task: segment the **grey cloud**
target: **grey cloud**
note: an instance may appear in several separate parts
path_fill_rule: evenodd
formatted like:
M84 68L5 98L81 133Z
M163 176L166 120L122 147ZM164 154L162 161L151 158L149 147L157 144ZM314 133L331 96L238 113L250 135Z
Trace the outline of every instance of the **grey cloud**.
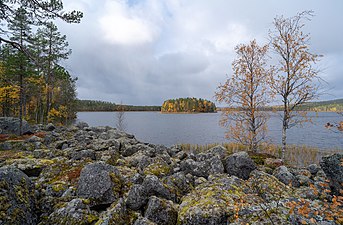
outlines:
M268 29L272 28L273 18L277 15L292 16L304 10L314 10L316 15L312 21L307 22L305 29L311 33L311 48L316 52L324 55L328 59L322 61L320 66L324 68L323 75L330 85L330 93L334 94L335 98L343 97L343 67L342 63L343 57L342 31L343 15L341 11L343 7L343 1L336 0L324 1L315 0L291 1L282 2L273 0L259 1L232 1L222 0L216 1L200 0L186 1L172 0L158 1L146 0L142 1L134 0L135 4L125 5L128 1L120 0L115 1L123 4L121 15L141 19L144 25L151 26L153 41L125 44L110 42L106 39L99 22L105 11L104 5L94 0L63 0L67 8L79 5L80 9L84 10L85 16L81 24L75 25L59 23L60 30L67 35L73 54L65 64L72 74L79 77L78 86L78 96L82 99L97 99L117 102L122 101L128 104L147 105L160 105L164 99L191 96L212 99L217 86L232 74L231 63L235 56L234 45L244 43L255 37L260 43L267 43ZM103 0L107 3L111 0Z

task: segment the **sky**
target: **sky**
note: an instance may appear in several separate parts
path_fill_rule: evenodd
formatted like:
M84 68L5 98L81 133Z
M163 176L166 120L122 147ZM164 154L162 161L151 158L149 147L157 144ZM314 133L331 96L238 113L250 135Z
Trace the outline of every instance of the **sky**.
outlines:
M203 98L214 101L214 94L217 87L233 74L231 64L235 57L234 47L239 44L246 44L255 38L260 45L268 43L268 31L273 28L273 19L277 16L291 17L304 10L313 10L315 15L311 21L307 21L303 31L311 34L310 47L312 52L324 55L318 65L321 70L320 76L327 82L324 84L325 94L321 96L320 100L343 98L343 0L259 0L130 0L63 0L65 10L80 10L85 14L80 24L57 23L61 33L66 34L72 54L68 60L62 63L74 77L78 77L77 85L78 99L100 100L133 105L161 105L163 101L171 98L190 97Z

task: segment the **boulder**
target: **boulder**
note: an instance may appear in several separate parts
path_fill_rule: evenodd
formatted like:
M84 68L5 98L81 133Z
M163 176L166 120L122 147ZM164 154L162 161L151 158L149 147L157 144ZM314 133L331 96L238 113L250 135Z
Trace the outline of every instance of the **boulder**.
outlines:
M145 206L148 201L149 196L148 195L148 194L143 186L139 184L134 184L136 185L133 185L128 193L128 196L126 200L126 204L128 208L134 210L138 210Z
M157 225L157 224L144 217L140 217L135 221L134 225Z
M50 123L46 125L45 130L50 131L52 131L56 129L55 125L51 123Z
M20 122L19 118L9 117L0 117L0 134L13 134L20 135L20 133L19 126ZM32 134L30 125L24 120L22 120L22 134L31 132Z
M21 171L15 168L11 167L4 167L0 169L0 224L27 224L29 225L37 223L35 191L34 190L34 185L27 175L26 175Z
M94 150L82 150L80 151L73 151L71 155L71 159L75 160L79 160L87 158L94 160L96 159L96 156Z
M193 175L194 176L207 178L210 174L219 174L224 173L224 167L218 155L208 158L207 159L208 155L204 155L200 156L196 156L196 158L200 161L196 161L192 159L188 159L181 162L180 166L181 170L185 172L185 173L189 173Z
M307 168L314 177L320 169L320 167L316 164L310 164Z
M276 168L273 174L276 178L277 178L283 183L287 185L292 185L294 187L299 187L300 185L299 181L296 178L291 172L289 172L288 168L284 166L279 166L281 167Z
M257 168L254 162L253 161L246 152L242 151L242 152L235 153L231 155L225 159L225 167L226 171L229 175L233 175L246 180L248 179L251 172Z
M157 176L153 175L147 175L142 184L149 197L153 195L170 200L176 199L175 198L175 194L170 191L158 178Z
M102 162L98 162L87 165L83 168L81 172L77 188L77 196L82 198L86 198L91 200L90 206L97 206L110 204L117 200L120 196L121 189L122 185L122 178L117 168L113 166L106 164Z
M156 223L158 225L172 225L176 224L177 220L177 208L172 201L158 198L154 196L151 196L149 200L147 208L144 215L147 218L151 221Z
M109 208L103 213L102 213L100 218L96 224L97 225L108 225L112 224L121 225L133 224L139 215L139 213L137 213L127 208L127 207L123 198L120 198L116 203L112 204L110 208Z
M264 165L270 168L274 169L283 165L283 161L282 159L266 158L264 162Z
M198 225L208 225L206 224L224 225L228 224L228 216L234 214L234 201L235 196L244 194L243 192L244 184L237 178L233 176L229 177L226 175L220 175L216 176L210 176L208 181L198 186L191 192L182 198L182 201L179 207L178 216L178 224L189 225L197 224Z
M322 162L320 164L327 177L330 181L330 186L334 195L341 195L340 191L343 190L342 183L343 185L343 153L337 153L329 156L326 156L322 158Z
M89 206L86 203L88 202L83 199L74 199L69 202L61 207L62 208L58 208L51 214L50 214L47 220L44 224L68 224L89 225L94 224L98 219L98 214L94 211L89 210Z
M76 127L80 129L83 129L90 126L85 122L81 121L79 123L78 121L75 125Z

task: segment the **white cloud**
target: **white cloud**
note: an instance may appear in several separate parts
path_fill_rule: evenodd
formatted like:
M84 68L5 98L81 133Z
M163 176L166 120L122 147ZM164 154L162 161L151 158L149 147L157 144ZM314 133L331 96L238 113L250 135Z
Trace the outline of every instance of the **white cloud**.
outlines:
M125 1L107 1L105 5L105 10L104 15L99 18L99 24L104 35L105 40L112 44L121 44L125 45L138 44L143 44L148 42L152 42L156 33L150 21L146 20L139 15L139 10L135 8L131 8L126 5Z

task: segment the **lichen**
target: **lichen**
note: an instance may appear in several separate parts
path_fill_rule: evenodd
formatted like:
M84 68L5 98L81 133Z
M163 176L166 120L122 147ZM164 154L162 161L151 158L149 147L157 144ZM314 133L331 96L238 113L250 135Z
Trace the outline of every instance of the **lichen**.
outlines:
M164 176L169 174L171 169L169 165L164 162L157 162L149 165L144 169L144 174L147 175L154 175L159 177Z

